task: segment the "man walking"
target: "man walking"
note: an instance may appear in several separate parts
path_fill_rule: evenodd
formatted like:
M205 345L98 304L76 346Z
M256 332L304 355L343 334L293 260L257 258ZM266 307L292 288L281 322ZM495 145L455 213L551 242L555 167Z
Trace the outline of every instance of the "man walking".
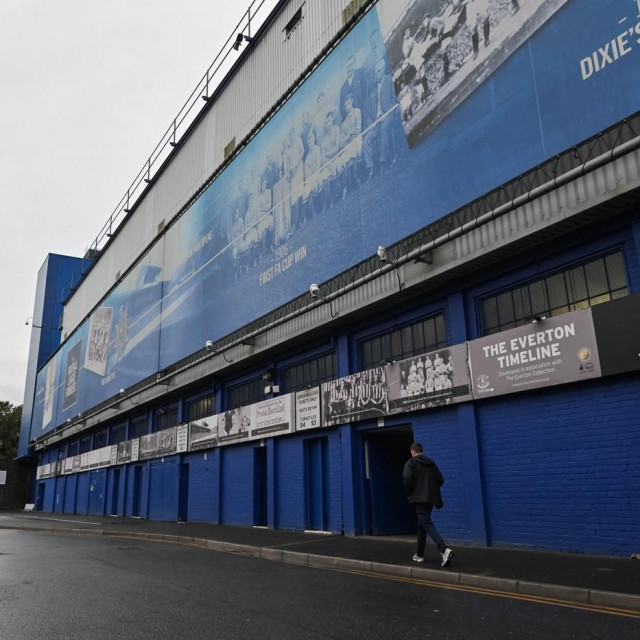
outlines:
M405 491L410 503L415 504L418 521L418 531L416 552L413 557L414 562L424 562L423 554L428 534L437 546L442 558L441 567L449 566L454 552L445 543L431 519L431 513L434 506L439 510L443 505L440 488L444 482L443 477L435 462L423 454L423 446L419 443L412 443L410 449L411 457L404 466L403 477Z

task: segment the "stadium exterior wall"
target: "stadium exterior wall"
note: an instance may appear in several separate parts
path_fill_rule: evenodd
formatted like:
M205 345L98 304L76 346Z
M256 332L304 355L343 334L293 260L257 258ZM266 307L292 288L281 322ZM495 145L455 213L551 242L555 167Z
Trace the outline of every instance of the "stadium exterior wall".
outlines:
M411 189L394 170L337 196L330 209L306 220L310 241L299 271L255 305L244 276L266 279L254 291L288 277L251 266L244 272L222 271L236 283L230 298L194 278L197 300L211 298L212 306L199 306L186 296L180 302L193 311L166 325L149 350L151 365L124 383L121 369L113 369L114 381L105 396L86 394L85 405L52 410L50 423L37 416L39 465L36 486L37 507L46 511L121 515L301 530L321 530L350 535L412 533L416 525L402 494L401 472L410 441L421 441L443 471L445 508L437 517L445 538L453 543L523 547L615 555L636 553L640 480L635 463L639 448L640 336L635 325L640 289L640 168L637 131L630 147L593 157L567 179L553 174L543 187L468 225L437 238L419 255L396 253L360 282L352 265L374 254L377 243L387 246L467 202L575 144L579 156L584 139L627 117L633 128L638 101L620 94L612 107L590 113L570 132L567 103L551 100L542 111L543 133L503 123L527 85L517 79L518 62L515 57L500 61L484 81L491 89L464 95L445 119L398 101L392 112L394 136L403 134L408 143L398 162L403 175L414 175ZM403 32L420 41L414 13L427 5L444 7L449 18L459 3L380 1L377 15L370 11L289 103L317 93L317 78L344 70L354 50L358 62L377 19L388 44L388 64L398 70L396 90L419 90L402 68ZM199 219L218 202L215 183L190 215L187 211L143 261L127 284L161 302L160 324L170 317L169 281L181 283L179 265L169 269L166 256L186 254L175 238L188 237L187 254L196 260L203 245L188 216ZM548 377L523 387L485 365L481 356L567 330L578 331L577 344L548 365ZM588 8L578 0L520 2L535 27L531 40L543 103L556 81L545 45ZM433 362L445 351L456 365L449 378L457 391L423 397L417 406L406 404L404 377L416 361ZM309 283L320 282L320 296L282 320L220 352L204 350L204 338L217 339L307 290ZM255 435L240 424L254 428L259 411L309 397L317 386L323 426L309 429L286 412L278 434ZM429 348L418 346L367 360L364 352L439 321L444 331ZM288 375L324 358L334 358L330 376L286 389ZM570 44L581 90L590 82L589 33ZM400 410L348 411L339 403L365 400L372 406L381 383ZM476 59L491 63L491 48L475 44L468 23L461 22L471 77ZM495 39L517 36L519 16L505 12L493 21ZM595 91L606 91L637 74L621 55L620 63ZM455 167L453 149L469 149L489 167ZM430 83L443 81L442 39L431 59ZM78 342L72 338L57 365L57 383L64 390L66 357ZM542 285L549 291L544 312L534 311L533 295ZM228 169L249 176L252 164L240 155ZM344 268L346 285L336 290L322 284ZM120 312L124 288L100 304ZM352 225L367 242L340 244L333 231L351 241ZM236 391L270 387L243 404ZM162 283L144 277L159 266L168 272ZM514 319L492 319L491 305L514 314ZM539 135L532 154L517 146ZM351 166L366 169L355 145ZM135 384L159 371L161 376L143 388ZM519 360L513 375L532 378ZM99 357L88 364L106 379ZM427 153L426 164L411 164L416 153ZM567 304L554 301L561 281ZM200 402L209 403L204 414L191 415ZM639 54L629 43L628 61ZM528 312L518 301L530 296ZM568 366L577 352L580 367ZM374 199L378 209L362 213ZM475 113L476 125L462 126Z

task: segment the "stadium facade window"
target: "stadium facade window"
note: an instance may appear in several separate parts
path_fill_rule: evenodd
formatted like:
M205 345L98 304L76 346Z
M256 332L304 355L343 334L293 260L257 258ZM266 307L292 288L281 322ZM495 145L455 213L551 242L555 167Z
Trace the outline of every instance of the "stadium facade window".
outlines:
M360 341L359 346L359 366L360 370L372 368L385 361L398 361L447 346L444 314L440 313L421 320Z
M265 383L263 379L259 377L236 386L227 389L226 394L226 401L225 408L232 409L242 406L246 406L264 400L264 391Z
M207 396L190 402L187 404L186 411L187 421L197 420L214 414L214 396Z
M280 389L281 393L288 393L310 387L317 386L324 382L335 379L336 375L336 359L335 352L331 352L282 369L280 375Z
M148 418L145 416L139 416L131 420L130 428L129 439L132 439L140 437L148 433Z
M92 436L88 435L80 439L80 444L78 453L80 453L80 454L89 452L91 449L91 437Z
M102 430L94 432L93 437L93 449L96 450L107 446L108 442L108 429L102 429Z
M178 423L178 405L170 405L156 410L155 414L154 427L155 432L170 428L176 426Z
M113 445L122 442L126 440L126 424L121 424L115 426L111 428L110 433L109 444Z
M588 308L598 304L629 295L629 289L622 251L617 251L602 257L596 258L521 286L500 293L480 301L480 317L482 325L482 334L487 335L526 324L537 316L555 316L572 311Z
M79 451L79 441L77 441L69 443L67 451L67 456L70 457L77 455L78 455Z

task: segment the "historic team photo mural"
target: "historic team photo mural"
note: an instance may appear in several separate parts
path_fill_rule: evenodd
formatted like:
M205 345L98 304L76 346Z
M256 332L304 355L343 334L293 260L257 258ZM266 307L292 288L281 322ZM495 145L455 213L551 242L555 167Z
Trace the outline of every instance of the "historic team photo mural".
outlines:
M40 435L135 383L308 290L310 282L322 282L374 253L379 244L387 246L636 111L640 71L640 7L635 0L381 0L355 27L282 108L39 371L31 437ZM377 372L369 382L374 389L387 372ZM393 402L397 407L407 403L397 392ZM411 371L396 370L392 375L409 377Z

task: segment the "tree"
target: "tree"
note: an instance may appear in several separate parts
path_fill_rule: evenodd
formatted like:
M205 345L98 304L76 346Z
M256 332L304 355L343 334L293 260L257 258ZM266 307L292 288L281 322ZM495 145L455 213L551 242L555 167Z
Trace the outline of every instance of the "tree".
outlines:
M17 454L21 420L22 409L22 405L16 407L7 401L0 401L0 459L5 458L15 458Z

